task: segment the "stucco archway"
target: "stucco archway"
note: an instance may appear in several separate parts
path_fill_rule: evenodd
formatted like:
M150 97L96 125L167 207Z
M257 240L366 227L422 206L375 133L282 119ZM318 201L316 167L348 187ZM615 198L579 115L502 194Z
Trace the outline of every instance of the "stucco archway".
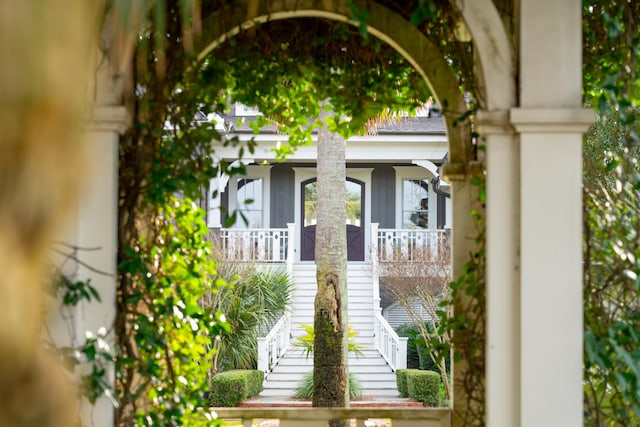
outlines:
M579 204L580 136L590 119L580 107L580 1L524 0L517 2L519 16L513 37L509 36L492 0L450 0L465 21L476 49L477 73L481 75L483 99L477 122L487 145L487 232L489 335L487 340L488 378L487 423L492 426L537 425L580 425L580 283L580 226L576 226L575 203ZM371 32L396 48L425 76L439 100L448 99L450 106L464 106L453 75L430 42L406 21L378 3L356 1L357 5L372 11ZM244 26L261 20L312 17L348 20L350 13L345 1L302 1L234 2L234 7L218 11L205 17L203 34L197 49L205 53L211 43L219 43ZM465 247L474 229L467 215L473 199L468 181L473 161L468 131L447 121L451 158L446 173L453 186L455 222L454 237L457 250ZM94 229L103 228L110 211L103 209L97 215L90 209L81 216L97 218L92 224L89 220L80 233L89 244L102 246L108 252L113 246L104 235L93 239ZM97 125L95 140L106 139L111 148L117 144L116 129L105 125L120 122L105 110ZM546 347L561 349L568 355L545 366L544 373L536 369ZM554 185L554 222L544 217L549 195L538 189ZM553 161L542 178L534 170L533 163L545 161L550 150L554 152ZM91 190L94 194L115 193L112 179ZM562 253L554 257L542 244L545 240L559 243ZM549 325L562 327L557 337L545 337L541 331L549 331ZM114 167L115 149L100 158L108 166ZM549 69L547 55L563 66L560 73ZM536 411L548 407L555 420L543 419ZM552 290L558 297L551 302L545 298ZM547 384L559 382L559 386L550 391ZM456 262L462 262L468 254L464 251ZM541 319L536 316L543 309L546 315Z
M406 58L422 76L429 85L441 105L446 105L445 116L447 133L449 141L449 161L443 169L443 174L452 185L453 227L453 247L452 258L454 275L457 276L468 259L469 253L475 250L475 224L469 213L480 208L474 187L470 183L473 174L482 170L475 156L468 122L458 120L467 110L466 102L458 85L457 77L435 44L404 18L388 8L373 2L358 4L371 14L371 19L368 23L368 32L387 43ZM352 15L347 1L333 2L304 1L292 2L263 2L257 3L247 1L218 10L203 19L203 33L196 43L196 51L201 59L228 39L253 26L270 21L299 18L320 18L348 22ZM484 79L492 90L487 90L481 94L491 105L501 104L503 108L513 107L515 85L512 78L507 84L498 84L498 80L506 75L511 76L513 72L508 40L501 24L488 35L482 33L479 48L490 47L494 49L477 55L481 59L507 58L508 68L504 70L504 62L492 62L486 67L478 67L495 73L496 79L489 75ZM490 1L483 1L483 14L477 17L467 9L468 18L473 24L473 29L494 25L499 17ZM462 409L469 403L464 390L460 389L456 391L456 406Z

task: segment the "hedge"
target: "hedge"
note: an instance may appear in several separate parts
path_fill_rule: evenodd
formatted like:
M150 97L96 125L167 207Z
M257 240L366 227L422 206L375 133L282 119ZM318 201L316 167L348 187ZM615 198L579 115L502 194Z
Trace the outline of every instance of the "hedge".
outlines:
M441 378L439 373L432 371L423 371L415 370L415 372L411 372L407 377L407 387L408 395L422 402L427 406L432 407L438 407L440 403L439 400L439 390Z
M420 371L417 369L397 369L396 372L396 377L397 387L402 397L409 397L408 381L408 377L411 373Z
M210 405L218 407L235 407L241 402L248 398L258 394L263 390L264 372L257 370L230 370L218 374L213 377L211 382Z

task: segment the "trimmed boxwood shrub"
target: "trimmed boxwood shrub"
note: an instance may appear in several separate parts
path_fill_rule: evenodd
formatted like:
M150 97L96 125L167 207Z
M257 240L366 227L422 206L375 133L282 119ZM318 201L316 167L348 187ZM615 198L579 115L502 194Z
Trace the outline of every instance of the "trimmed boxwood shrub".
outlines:
M234 407L247 398L259 394L263 388L264 372L257 370L231 370L217 374L212 379L211 384L210 405L220 407Z
M396 377L397 387L399 392L402 397L409 397L408 380L408 376L413 372L419 370L415 369L397 369L396 372Z
M427 406L432 407L438 407L440 403L439 400L439 390L441 378L439 373L432 371L423 371L415 370L407 376L407 387L409 396L410 396L422 402Z

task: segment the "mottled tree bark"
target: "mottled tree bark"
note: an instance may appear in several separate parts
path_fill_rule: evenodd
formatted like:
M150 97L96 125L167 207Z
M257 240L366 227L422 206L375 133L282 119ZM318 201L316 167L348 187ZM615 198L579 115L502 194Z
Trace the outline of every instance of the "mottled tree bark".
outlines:
M326 120L331 114L322 111L321 118L325 123L318 136L317 188L318 194L316 240L317 292L315 300L314 328L315 332L314 351L314 384L313 407L347 407L349 403L349 395L347 375L348 356L347 307L347 293L346 272L347 260L346 233L345 140L337 134L331 132L327 129ZM341 421L332 421L331 426L341 426Z

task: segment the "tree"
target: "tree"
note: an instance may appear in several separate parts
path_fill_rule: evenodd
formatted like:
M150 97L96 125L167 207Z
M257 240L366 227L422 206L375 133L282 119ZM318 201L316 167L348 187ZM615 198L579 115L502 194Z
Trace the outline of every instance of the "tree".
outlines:
M347 377L348 355L347 302L347 269L346 220L346 159L346 142L340 135L329 130L330 118L337 119L322 108L319 118L323 124L318 133L317 178L318 205L317 212L316 244L317 290L314 305L314 382L313 405L317 407L349 406L349 385ZM337 420L332 425L341 425Z

